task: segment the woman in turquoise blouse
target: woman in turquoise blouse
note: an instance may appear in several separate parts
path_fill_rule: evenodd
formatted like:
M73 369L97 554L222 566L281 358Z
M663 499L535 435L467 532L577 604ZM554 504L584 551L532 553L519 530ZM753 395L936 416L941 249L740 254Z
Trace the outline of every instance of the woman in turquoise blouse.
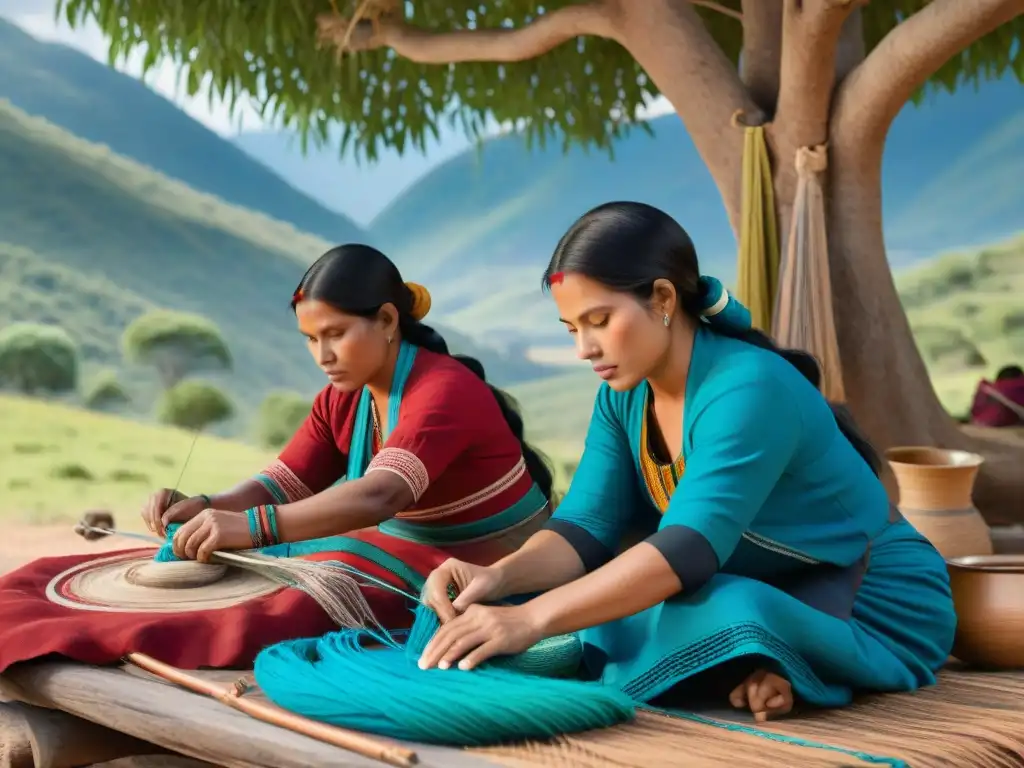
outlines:
M430 575L424 595L444 623L420 659L421 667L471 667L494 655L520 652L546 636L581 631L588 672L640 700L665 702L665 695L717 689L736 707L749 708L758 720L787 713L796 700L819 706L844 706L856 691L904 691L930 684L950 653L956 622L944 560L890 503L878 475L880 462L843 410L831 407L817 390L819 370L805 353L777 349L764 335L750 329L750 314L713 279L700 277L695 250L686 232L670 216L645 204L611 203L587 212L563 237L544 275L564 324L601 379L585 448L571 487L548 524L513 554L487 568L450 560ZM512 596L538 594L513 606L486 605ZM625 548L623 537L638 526L647 537ZM452 603L446 593L453 583L460 594Z

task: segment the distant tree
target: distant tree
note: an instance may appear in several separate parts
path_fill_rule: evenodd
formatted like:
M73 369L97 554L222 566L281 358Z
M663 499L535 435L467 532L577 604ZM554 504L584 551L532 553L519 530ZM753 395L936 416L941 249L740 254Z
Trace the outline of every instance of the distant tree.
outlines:
M163 423L191 430L198 430L230 418L234 412L234 407L226 395L217 387L207 382L197 381L184 381L166 390L158 406L158 418Z
M22 323L8 326L0 332L0 388L11 389L30 395L67 393L77 389L79 369L79 354L77 345L62 327L50 325Z
M83 397L84 405L89 409L101 411L116 411L130 402L130 398L118 378L116 371L110 369L106 369L97 374L89 383Z
M882 229L881 168L887 132L901 107L928 87L948 90L1011 72L1022 78L1023 0L605 0L536 2L532 0L299 0L264 3L256 14L252 2L184 3L179 0L57 0L71 25L97 23L108 37L113 60L144 48L146 69L168 59L178 64L191 95L205 82L230 105L248 99L269 117L319 143L329 140L331 124L343 125L342 143L373 160L382 147L424 149L446 120L477 136L490 121L513 125L529 140L607 147L634 123L641 107L660 94L670 100L714 179L734 229L739 232L742 209L744 133L732 124L764 125L771 158L778 223L785 250L797 187L796 156L801 147L828 147L827 229L836 324L847 404L877 446L930 444L979 450L987 455L977 487L978 506L1018 510L1024 452L1005 443L967 437L944 410L935 392L893 284ZM342 55L321 48L319 41L335 46Z
M155 310L138 317L126 329L122 338L122 348L126 359L131 362L155 367L165 389L173 387L187 376L204 371L231 369L232 363L230 352L216 324L201 315L165 310Z
M311 411L311 400L297 393L283 391L269 393L259 407L257 428L259 442L266 447L274 449L282 447L296 432Z

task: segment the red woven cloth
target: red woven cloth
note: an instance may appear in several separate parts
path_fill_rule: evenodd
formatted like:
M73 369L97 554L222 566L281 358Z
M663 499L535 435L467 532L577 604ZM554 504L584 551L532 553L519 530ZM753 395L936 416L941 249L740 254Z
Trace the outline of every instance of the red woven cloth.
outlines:
M180 668L251 668L255 656L268 645L287 640L321 635L338 628L313 599L297 589L284 589L227 608L179 613L118 613L74 609L53 603L45 594L50 580L77 564L132 552L152 554L152 549L42 558L0 578L0 672L16 663L55 654L80 662L99 665L116 663L128 652L140 652ZM409 626L413 617L410 602L400 595L377 587L362 589L379 621L390 630ZM447 557L445 553L392 539L387 548L424 577ZM362 558L346 553L322 553L308 559L335 559L408 590L393 574Z
M1024 409L1024 377L990 382L982 379L977 388L971 410L971 422L977 425L991 427L1006 427L1024 425L1024 419L988 393L989 388L995 390L1005 398Z

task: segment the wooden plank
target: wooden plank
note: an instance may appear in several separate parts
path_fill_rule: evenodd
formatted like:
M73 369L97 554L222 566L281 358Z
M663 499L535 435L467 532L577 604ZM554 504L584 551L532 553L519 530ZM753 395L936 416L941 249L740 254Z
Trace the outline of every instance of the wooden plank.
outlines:
M68 768L105 762L137 755L163 753L160 747L111 730L61 711L41 708L22 702L0 702L0 768Z
M57 709L185 755L231 768L307 768L313 765L324 768L379 768L383 764L295 733L253 719L212 699L113 668L102 668L64 662L34 662L12 666L0 676L0 685L9 696L39 706ZM464 751L428 745L411 744L424 768L493 768L494 764Z
M90 768L218 768L212 764L181 756L167 755L142 755L134 757L125 758L100 764L94 764Z

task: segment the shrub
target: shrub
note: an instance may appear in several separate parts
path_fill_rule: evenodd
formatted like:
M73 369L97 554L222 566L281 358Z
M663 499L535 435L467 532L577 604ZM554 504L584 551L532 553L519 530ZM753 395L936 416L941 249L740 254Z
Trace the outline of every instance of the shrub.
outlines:
M173 386L164 393L158 409L158 417L161 422L186 429L198 430L230 418L234 411L231 401L220 389L210 383L199 381L186 381Z
M288 442L298 429L311 411L311 402L297 392L271 392L262 402L259 409L257 427L259 441L263 446L274 449L279 448Z
M77 388L79 361L78 347L65 330L57 326L20 323L11 325L0 331L0 388L12 389L30 395L42 393L55 394L73 391Z
M100 411L109 411L116 410L130 403L130 398L118 379L115 371L107 369L96 375L90 383L84 395L84 403L87 408Z

